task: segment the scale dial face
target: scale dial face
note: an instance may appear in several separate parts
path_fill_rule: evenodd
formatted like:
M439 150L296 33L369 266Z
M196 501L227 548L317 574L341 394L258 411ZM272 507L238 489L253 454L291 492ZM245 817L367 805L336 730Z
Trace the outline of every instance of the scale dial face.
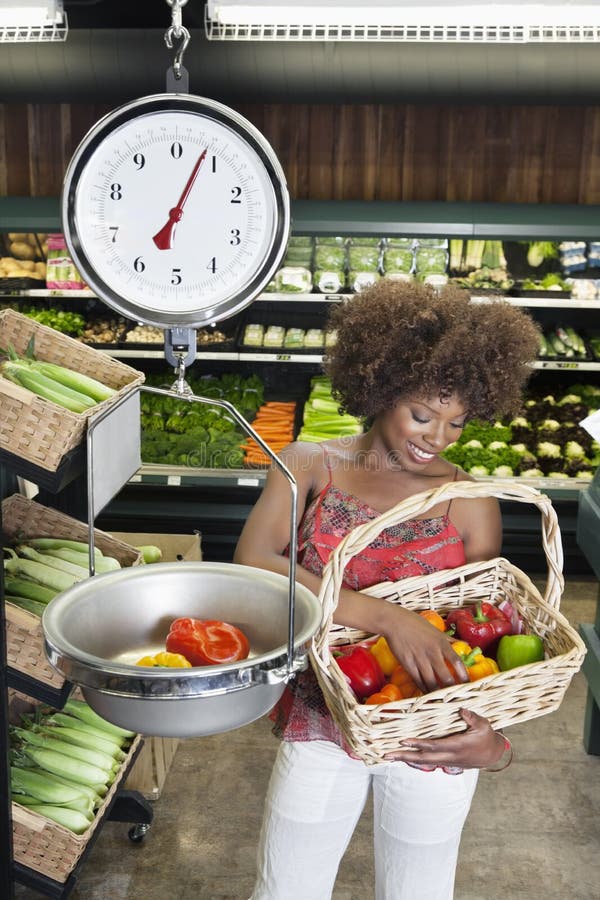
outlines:
M66 242L76 264L89 286L105 303L130 318L161 327L183 326L198 327L229 317L250 303L271 279L283 256L289 233L289 199L284 174L270 145L253 125L231 109L211 100L186 95L166 94L142 98L117 109L96 124L82 141L66 171L62 199L62 219Z

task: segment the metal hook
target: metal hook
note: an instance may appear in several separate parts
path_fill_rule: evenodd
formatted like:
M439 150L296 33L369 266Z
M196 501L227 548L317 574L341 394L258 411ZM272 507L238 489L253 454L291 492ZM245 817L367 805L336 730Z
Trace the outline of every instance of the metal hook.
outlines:
M165 43L168 48L172 49L174 45L174 40L181 40L181 44L176 53L173 68L176 80L178 80L183 76L181 75L183 56L188 45L191 37L189 30L182 23L182 15L181 10L188 0L166 0L167 4L172 7L172 24L167 30L165 34Z
M190 40L190 33L185 26L181 26L177 34L175 27L171 26L167 31L165 35L165 42L168 48L172 49L174 45L173 40L183 38L175 56L173 67L176 79L181 79L181 73L183 56Z

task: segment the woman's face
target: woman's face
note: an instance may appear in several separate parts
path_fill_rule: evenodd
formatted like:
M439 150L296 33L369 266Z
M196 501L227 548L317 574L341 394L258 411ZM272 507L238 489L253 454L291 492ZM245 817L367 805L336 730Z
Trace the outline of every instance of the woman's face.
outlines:
M378 429L385 443L387 451L392 454L394 461L408 471L420 472L427 469L436 459L441 452L458 439L466 420L466 411L459 398L454 395L442 402L439 397L424 399L409 399L401 401L392 409L382 412L377 418Z

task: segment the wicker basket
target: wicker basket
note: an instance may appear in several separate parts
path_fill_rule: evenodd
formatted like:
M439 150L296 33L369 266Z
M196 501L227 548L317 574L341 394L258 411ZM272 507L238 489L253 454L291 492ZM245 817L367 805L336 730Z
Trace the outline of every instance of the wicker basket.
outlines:
M83 834L79 835L26 807L13 801L11 810L13 841L13 857L15 861L62 884L67 881L88 845L96 830L102 823L117 791L123 786L124 780L138 751L142 738L137 734L128 750L127 754L101 806L98 810L91 825ZM22 710L32 709L36 704L19 694L12 694L12 700Z
M7 662L11 667L51 687L60 689L64 683L64 676L56 671L49 663L45 654L43 633L40 617L7 602L5 606L6 628ZM5 536L11 541L36 537L64 537L75 540L88 541L87 525L62 513L16 494L2 501L2 523ZM95 543L102 552L117 558L122 567L136 565L142 560L138 550L95 528Z
M382 516L353 530L333 552L324 572L320 596L323 607L323 624L311 644L310 659L329 709L353 751L368 764L379 763L407 737L438 737L465 729L459 710L464 706L488 718L497 729L538 717L557 709L574 674L579 670L586 651L582 640L558 610L563 586L561 541L556 515L549 498L531 487L501 483L459 481L411 497ZM544 639L546 659L473 682L440 689L416 698L376 706L359 704L330 652L330 646L357 642L366 636L364 632L333 625L332 619L343 580L344 569L352 557L363 551L385 528L422 515L431 508L454 498L473 498L494 496L501 500L535 504L541 511L543 544L549 570L544 597L523 572L502 558L468 564L457 568L378 585L365 591L417 612L428 607L442 613L482 600L497 603L507 598L517 609L528 629Z
M0 377L0 448L49 471L56 471L66 453L79 445L85 436L88 418L107 407L144 380L144 374L99 351L10 309L0 311L0 348L6 349L10 343L19 354L24 354L30 339L34 337L34 350L36 358L65 366L97 379L118 391L114 397L96 405L82 413L74 413L39 397L5 379Z

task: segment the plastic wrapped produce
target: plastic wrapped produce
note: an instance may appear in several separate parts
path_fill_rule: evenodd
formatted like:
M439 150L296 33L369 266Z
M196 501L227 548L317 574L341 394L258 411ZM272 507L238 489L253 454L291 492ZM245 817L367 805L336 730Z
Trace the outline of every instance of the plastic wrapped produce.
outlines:
M348 243L350 248L358 246L363 247L374 247L378 249L380 248L382 239L380 237L362 236L350 238Z
M382 265L384 274L399 273L403 273L408 274L412 272L414 260L413 251L409 249L403 248L388 247L383 254L383 261Z
M419 246L415 252L415 269L417 273L439 274L443 274L447 271L448 255L446 249L435 248L431 248Z
M262 346L264 334L264 327L262 324L254 323L250 323L245 326L243 340L243 344L246 346L253 346L258 347Z
M559 245L559 257L561 268L565 274L570 274L574 272L586 270L587 266L587 246L585 242L581 241L574 241L572 242L561 242Z
M367 247L351 245L348 249L348 266L350 270L365 272L375 272L379 271L380 257L380 252L378 247Z
M345 247L348 239L346 236L319 236L315 238L315 244L317 247L324 246L336 246Z
M334 329L325 332L325 347L327 348L335 346L337 342L337 331Z
M285 329L283 326L271 325L266 328L263 339L263 347L279 347L283 346L285 334Z
M312 329L307 329L304 340L304 347L308 349L311 348L321 349L324 345L324 333L322 329L316 328L310 328Z
M310 269L303 267L298 267L284 266L277 272L275 280L277 287L277 291L282 292L296 293L303 292L310 292L312 287L312 275Z
M596 268L600 267L600 241L589 242L587 254L588 267Z
M415 243L415 239L411 237L390 237L386 239L386 246L389 248L413 249Z
M291 235L288 241L288 247L308 247L312 248L314 245L314 238L309 235L304 236L302 235Z
M325 245L315 247L314 260L314 270L339 271L344 271L346 264L346 252L345 247L334 245Z
M345 272L341 269L336 271L317 270L314 274L313 279L313 285L315 289L322 293L330 293L334 294L339 292L343 289L345 282Z
M575 279L569 278L565 279L570 287L572 298L578 300L596 300L600 294L600 280L584 278Z
M376 283L381 277L377 271L350 271L348 274L347 283L348 289L355 293L359 293Z
M303 328L292 327L287 329L284 340L284 347L292 349L304 348L305 331Z
M448 249L448 239L442 238L421 238L417 239L417 248L431 248Z

